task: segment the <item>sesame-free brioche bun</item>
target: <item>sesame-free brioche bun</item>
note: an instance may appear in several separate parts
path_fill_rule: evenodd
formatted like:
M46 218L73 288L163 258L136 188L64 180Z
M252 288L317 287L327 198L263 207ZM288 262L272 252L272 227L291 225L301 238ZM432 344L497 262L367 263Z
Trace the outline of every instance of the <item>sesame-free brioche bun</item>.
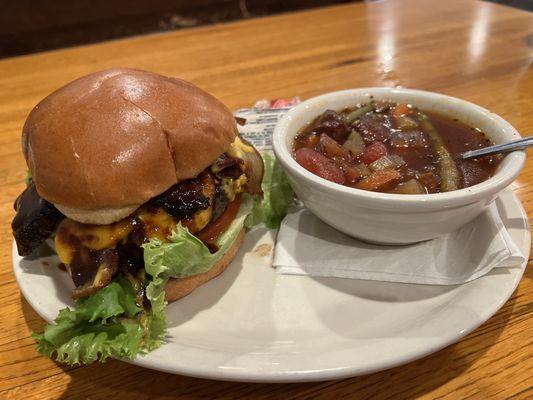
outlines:
M238 235L234 242L218 262L208 271L200 274L185 278L170 279L165 286L165 300L169 302L177 300L189 294L202 284L214 278L223 272L233 260L243 241L245 233L244 228Z
M80 222L105 224L124 217L137 207L182 180L195 177L227 150L236 137L237 129L233 115L220 101L192 84L182 80L135 69L117 68L94 73L75 80L46 97L30 112L23 129L23 151L33 180L40 195Z

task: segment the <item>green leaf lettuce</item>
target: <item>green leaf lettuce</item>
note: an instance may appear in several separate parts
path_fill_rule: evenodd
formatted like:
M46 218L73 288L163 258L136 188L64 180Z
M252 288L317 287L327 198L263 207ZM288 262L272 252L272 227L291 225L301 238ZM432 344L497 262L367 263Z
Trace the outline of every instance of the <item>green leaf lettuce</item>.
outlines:
M151 347L151 345L143 342L143 329L140 322L134 317L142 311L135 303L135 292L130 282L124 278L118 278L91 296L83 299L77 300L74 309L65 308L60 311L54 325L47 325L43 333L32 335L38 342L38 349L41 353L50 357L56 352L56 360L70 365L84 363L90 363L98 360L103 361L110 357L133 359L143 347Z
M250 215L246 221L246 226L253 226L263 222L269 228L274 229L278 229L282 220L285 216L289 207L294 201L294 195L287 178L276 159L271 153L266 152L262 154L264 162L264 175L262 183L262 188L264 194L262 200L258 197L254 198L254 206Z

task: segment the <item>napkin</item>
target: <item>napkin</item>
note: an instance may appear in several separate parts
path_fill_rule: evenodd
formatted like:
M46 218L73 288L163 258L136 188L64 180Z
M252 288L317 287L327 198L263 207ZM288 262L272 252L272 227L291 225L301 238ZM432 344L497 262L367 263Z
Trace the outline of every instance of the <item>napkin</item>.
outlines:
M321 221L305 208L299 207L293 208L283 221L278 234L273 265L278 273L284 274L347 278L408 283L443 285L461 284L485 275L494 268L517 265L525 261L524 257L513 241L506 229L494 203L487 210L473 221L457 231L429 241L405 246L385 246L368 244L345 235Z

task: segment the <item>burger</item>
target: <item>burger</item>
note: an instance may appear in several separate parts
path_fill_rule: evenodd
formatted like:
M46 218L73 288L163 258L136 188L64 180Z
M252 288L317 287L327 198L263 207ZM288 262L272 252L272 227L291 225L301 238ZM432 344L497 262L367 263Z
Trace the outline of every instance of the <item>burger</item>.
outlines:
M12 226L19 254L29 257L45 244L52 242L61 263L72 278L75 306L60 311L55 323L46 327L43 333L34 333L40 352L67 364L87 363L112 357L131 359L163 344L167 324L164 312L165 304L187 295L200 285L222 273L232 261L257 210L261 206L263 161L256 148L239 136L235 119L231 112L216 98L186 81L139 70L119 68L102 71L75 80L46 97L30 113L23 128L22 147L29 171L27 187L15 202L16 214Z

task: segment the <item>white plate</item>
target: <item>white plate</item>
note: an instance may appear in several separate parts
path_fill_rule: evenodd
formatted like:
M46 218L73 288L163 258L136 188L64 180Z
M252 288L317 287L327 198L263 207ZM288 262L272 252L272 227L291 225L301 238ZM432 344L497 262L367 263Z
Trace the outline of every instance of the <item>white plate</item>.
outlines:
M458 340L476 328L494 314L510 297L522 276L525 265L497 269L486 276L461 286L438 286L399 284L343 279L277 275L270 265L274 233L265 229L256 229L248 233L241 251L226 272L180 301L169 305L167 311L170 323L168 343L144 357L134 360L134 364L167 372L223 380L281 382L336 379L373 372L403 364L430 354ZM48 322L54 319L59 309L72 304L70 296L71 283L66 273L51 265L58 263L55 258L43 258L31 261L19 258L14 247L13 254L14 271L22 292L34 309ZM525 256L529 254L530 234L526 215L518 199L509 189L497 201L501 216L512 237Z

